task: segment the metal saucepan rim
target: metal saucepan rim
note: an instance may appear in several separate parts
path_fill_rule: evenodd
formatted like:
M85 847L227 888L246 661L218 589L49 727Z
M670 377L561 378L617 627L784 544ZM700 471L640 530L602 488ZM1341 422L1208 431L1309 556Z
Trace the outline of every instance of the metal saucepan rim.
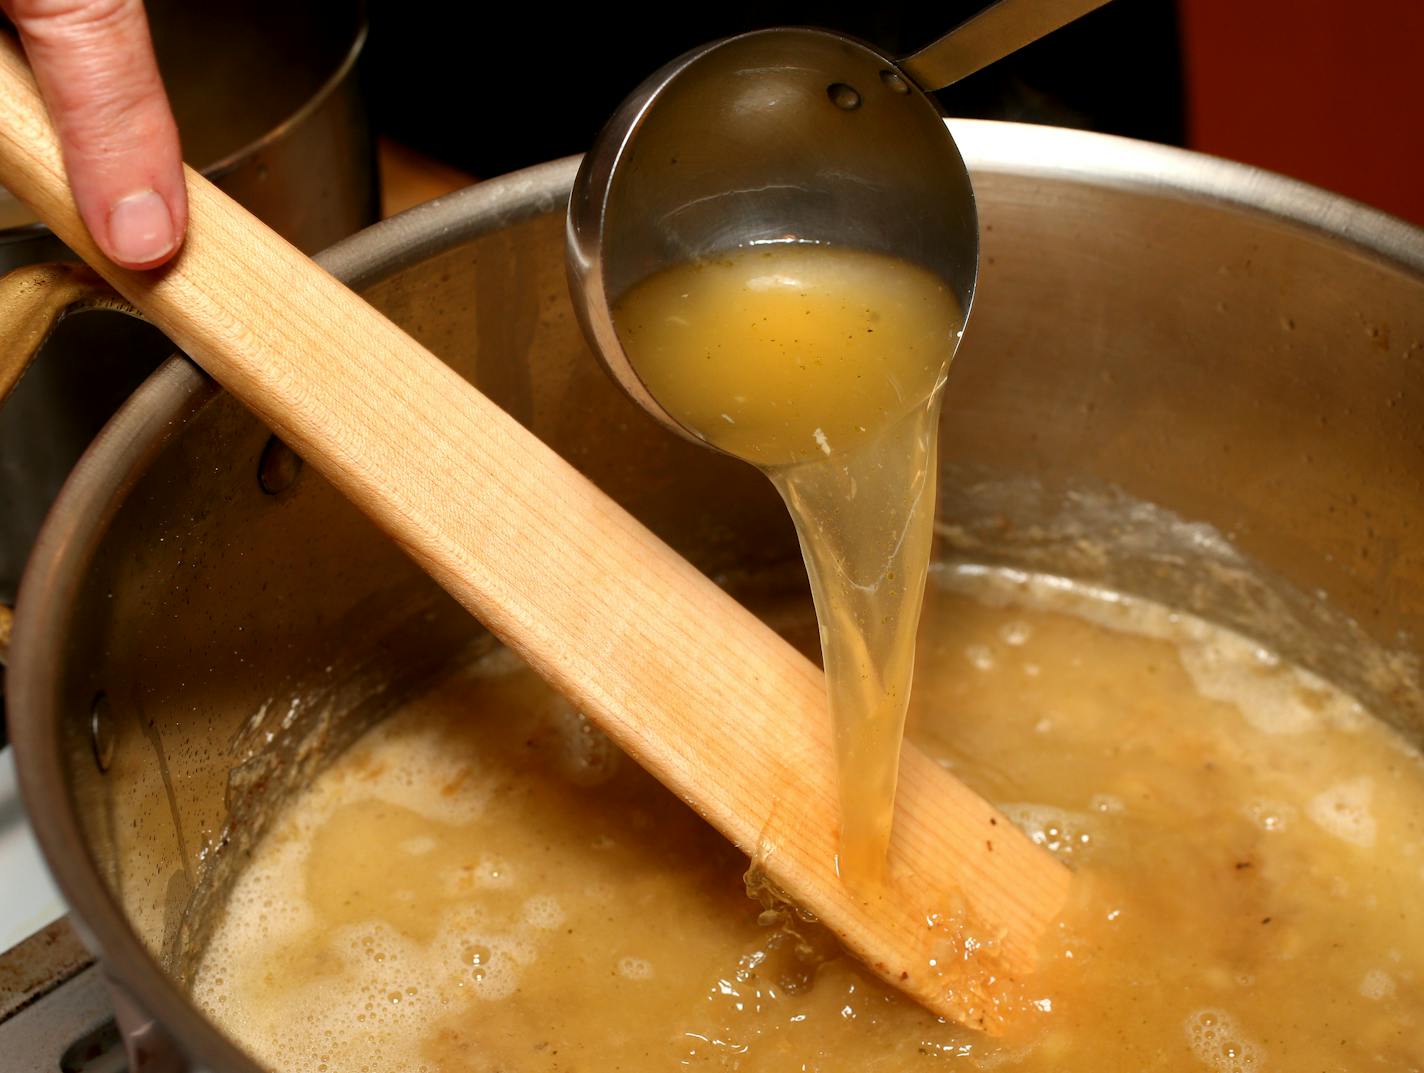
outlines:
M1005 173L1098 186L1235 209L1274 220L1289 229L1311 233L1332 244L1349 246L1371 260L1383 259L1409 275L1424 276L1424 230L1397 217L1345 197L1269 171L1193 151L1114 136L1053 127L971 120L950 120L949 125L972 174Z
M340 85L344 83L355 67L364 48L369 32L369 25L363 7L357 16L356 31L348 48L340 63L315 92L304 100L290 116L252 141L204 167L202 173L215 182L238 167L252 154L280 140L323 106Z

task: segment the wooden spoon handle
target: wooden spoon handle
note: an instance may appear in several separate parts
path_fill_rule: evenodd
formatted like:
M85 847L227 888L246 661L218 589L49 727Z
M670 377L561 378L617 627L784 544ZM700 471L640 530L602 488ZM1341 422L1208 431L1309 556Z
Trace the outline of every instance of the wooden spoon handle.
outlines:
M1000 937L999 952L1011 972L1032 966L1036 941L1065 899L1067 873L978 797L913 750L905 758L891 868L902 888L897 895L862 901L838 881L834 868L837 822L832 742L822 676L810 663L456 373L192 170L188 171L191 226L176 260L161 271L132 272L108 263L86 233L68 189L56 136L18 47L9 39L0 46L0 179L116 288L388 533L437 581L640 762L744 851L760 857L765 873L835 930L884 977L940 1012L959 1015L926 963L941 934L926 924L951 892L960 891L980 929Z

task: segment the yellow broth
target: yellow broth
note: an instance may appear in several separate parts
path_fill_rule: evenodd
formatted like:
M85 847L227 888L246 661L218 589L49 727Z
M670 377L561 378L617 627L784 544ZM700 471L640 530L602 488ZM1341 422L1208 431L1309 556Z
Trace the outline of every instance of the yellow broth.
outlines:
M356 743L284 814L242 878L195 982L198 1003L261 1062L281 1073L651 1071L702 1067L760 1073L867 1073L945 1068L1060 1073L1158 1070L1259 1073L1421 1069L1424 1049L1424 760L1340 691L1235 635L1154 605L1011 572L935 567L928 591L910 733L918 745L997 804L1077 873L1074 902L1045 941L1042 964L1007 1035L995 1040L943 1022L887 989L805 925L795 934L744 895L746 861L505 651L460 671ZM813 646L817 630L803 605L762 608L788 635Z

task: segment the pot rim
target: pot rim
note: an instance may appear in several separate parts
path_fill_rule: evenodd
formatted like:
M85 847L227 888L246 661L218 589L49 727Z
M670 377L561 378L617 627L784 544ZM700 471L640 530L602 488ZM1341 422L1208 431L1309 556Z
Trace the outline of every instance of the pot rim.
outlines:
M249 157L278 142L320 109L352 75L365 48L369 35L369 18L364 0L357 5L350 42L345 53L314 93L297 105L290 115L254 139L203 168L204 175L215 182L241 166Z
M22 579L8 669L10 729L24 799L45 858L86 942L100 957L107 973L178 1042L197 1066L234 1073L259 1073L259 1067L204 1016L143 945L87 852L63 783L56 681L76 595L108 524L148 465L221 388L179 353L147 379L102 430L71 473L43 526ZM972 175L1001 174L1115 188L1249 213L1388 264L1424 283L1424 231L1378 210L1274 173L1184 150L1088 132L990 121L959 120L949 123ZM476 237L565 207L580 159L572 157L527 169L447 195L365 229L317 256L318 263L359 291L415 263Z

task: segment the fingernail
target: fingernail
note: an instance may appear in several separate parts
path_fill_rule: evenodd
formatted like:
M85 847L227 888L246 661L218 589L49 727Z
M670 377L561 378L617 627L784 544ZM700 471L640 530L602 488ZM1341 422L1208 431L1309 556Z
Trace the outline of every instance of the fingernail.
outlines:
M109 236L114 259L126 264L146 264L157 260L172 252L176 244L173 221L166 202L156 191L150 189L123 197L112 206L109 218Z

